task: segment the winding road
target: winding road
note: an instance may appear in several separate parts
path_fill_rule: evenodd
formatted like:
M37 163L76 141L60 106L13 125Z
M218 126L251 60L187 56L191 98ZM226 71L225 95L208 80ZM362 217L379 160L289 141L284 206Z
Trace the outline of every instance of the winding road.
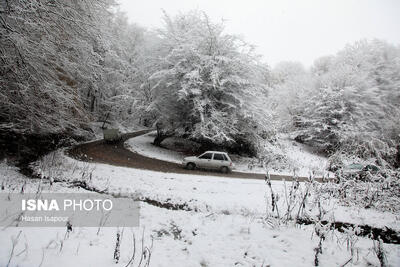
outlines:
M78 145L68 150L67 154L74 158L82 161L103 163L118 166L128 167L147 170L169 173L187 174L196 175L217 176L233 178L261 179L265 179L265 175L256 173L232 172L227 174L223 174L216 171L190 170L185 169L182 165L175 163L147 157L132 151L124 147L124 141L147 133L153 130L143 130L135 132L123 134L120 142L113 144L109 144L101 140L91 142ZM270 175L271 179L276 180L280 180L284 179L289 180L293 178L291 176L281 175ZM305 177L299 177L300 182L308 179Z

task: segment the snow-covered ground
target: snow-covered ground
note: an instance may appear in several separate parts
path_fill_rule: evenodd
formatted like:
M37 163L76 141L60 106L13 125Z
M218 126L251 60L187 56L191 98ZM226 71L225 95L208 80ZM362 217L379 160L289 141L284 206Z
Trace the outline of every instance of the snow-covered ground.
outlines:
M57 192L84 191L81 189L68 187L68 181L80 180L84 179L90 186L114 195L132 196L164 203L181 205L185 210L171 210L141 202L140 227L124 229L120 250L121 254L119 264L115 264L113 260L117 228L104 228L97 234L98 228L74 228L69 237L65 237L66 228L5 228L0 231L0 266L6 266L11 257L12 241L21 232L9 266L126 266L133 252L133 233L136 241L136 255L133 266L138 266L142 249L141 239L143 235L143 247L151 248L151 266L314 266L315 250L320 240L313 225L304 226L294 225L292 221L284 222L272 216L270 208L270 190L263 180L229 179L218 177L164 173L112 166L103 164L85 163L66 157L60 150L35 165L37 172L47 177L52 176L65 182L50 184L46 181L41 182L44 191ZM363 266L371 264L379 267L379 261L375 254L373 241L367 238L353 236L351 232L343 234L336 231L328 231L319 258L321 266L341 266L354 256L352 261L346 266ZM334 218L338 221L382 227L387 226L400 231L399 213L381 212L371 209L363 209L352 206L344 207L336 199L321 197L321 205L325 211L323 215L325 219ZM3 163L0 166L0 179L5 191L19 192L22 185L25 184L25 192L36 192L39 185L39 180L30 179L17 172L16 168ZM291 187L292 182L271 181L280 212L284 214L286 199L285 195ZM400 245L383 244L389 266L400 266ZM317 214L316 204L311 197L306 204L305 216L314 218ZM298 192L305 192L307 184L301 184Z
M125 142L125 146L129 149L140 154L148 157L176 163L181 163L184 157L185 157L184 153L164 148L155 146L152 143L154 139L155 132L150 132L150 133L136 137L130 139Z
M278 174L293 175L294 170L298 176L307 177L312 170L316 176L322 177L324 175L334 175L327 172L328 162L327 158L311 152L307 146L298 143L285 136L278 136L278 142L274 145L269 145L267 149L270 160L267 168L271 174ZM181 163L186 154L179 152L176 148L170 149L158 147L152 144L155 133L152 132L147 134L130 139L125 143L127 148L133 151L148 157L154 158L177 163ZM236 155L230 155L235 164L236 171L260 173L265 173L266 168L254 161L253 167L249 168L249 163L255 160L253 159L244 157L240 157ZM166 147L173 147L177 143L186 148L191 145L188 141L176 138L169 138L164 141Z

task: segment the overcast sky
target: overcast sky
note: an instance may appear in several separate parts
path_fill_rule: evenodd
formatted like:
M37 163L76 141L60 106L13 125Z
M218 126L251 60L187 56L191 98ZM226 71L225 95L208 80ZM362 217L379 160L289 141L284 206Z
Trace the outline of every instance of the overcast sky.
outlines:
M247 42L256 45L258 53L262 55L265 62L273 66L279 61L299 61L308 67L318 57L335 53L347 44L363 38L380 38L395 44L400 44L400 0L279 0L144 0L118 0L121 4L121 10L127 13L130 21L149 28L161 27L162 8L170 15L194 9L205 11L216 22L224 18L227 32L242 35Z

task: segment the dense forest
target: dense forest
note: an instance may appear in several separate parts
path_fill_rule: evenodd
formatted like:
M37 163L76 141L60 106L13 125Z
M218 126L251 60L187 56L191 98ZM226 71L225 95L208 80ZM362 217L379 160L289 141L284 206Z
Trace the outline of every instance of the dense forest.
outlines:
M381 40L364 40L348 45L336 54L316 59L310 70L295 62L283 62L272 68L257 54L256 49L238 36L226 33L223 22L212 22L206 13L196 10L174 16L163 14L163 28L152 30L129 23L112 0L79 0L69 1L35 0L29 1L15 0L2 2L0 9L0 137L3 154L20 152L31 155L42 149L69 144L73 140L93 139L94 123L107 120L127 126L138 125L157 128L159 133L154 143L159 146L165 138L171 136L183 137L200 143L207 147L217 147L231 152L255 156L266 153L263 143L273 143L277 133L292 133L297 141L310 145L328 156L339 165L343 157L374 161L377 165L396 169L400 164L400 48Z

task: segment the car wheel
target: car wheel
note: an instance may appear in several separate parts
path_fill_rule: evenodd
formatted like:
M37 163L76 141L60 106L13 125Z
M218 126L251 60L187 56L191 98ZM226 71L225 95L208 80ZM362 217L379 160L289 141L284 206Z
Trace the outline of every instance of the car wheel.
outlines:
M189 163L186 165L187 169L192 170L194 170L196 166L195 165L194 163Z
M229 171L230 170L226 167L225 166L221 167L221 172L224 173L228 173Z

